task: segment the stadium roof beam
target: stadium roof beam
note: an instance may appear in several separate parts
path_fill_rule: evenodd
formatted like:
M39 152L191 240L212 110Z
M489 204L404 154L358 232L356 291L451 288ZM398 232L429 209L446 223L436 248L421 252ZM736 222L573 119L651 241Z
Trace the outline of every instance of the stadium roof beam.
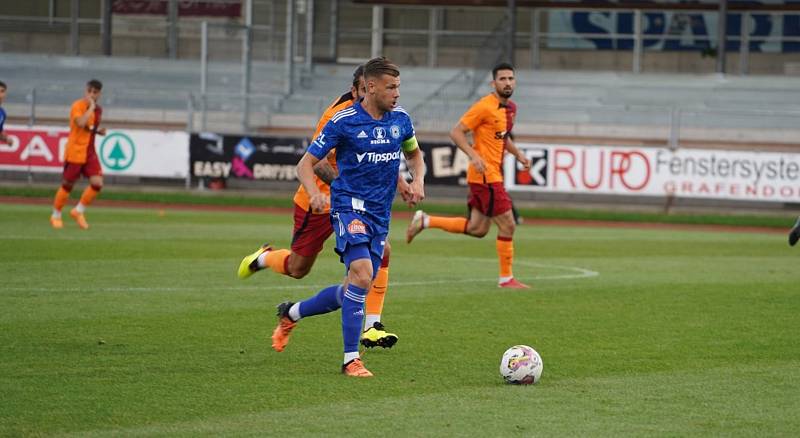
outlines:
M695 3L670 3L632 0L628 1L623 0L614 2L598 0L571 1L557 0L550 1L544 0L515 0L516 7L533 8L579 9L613 9L670 10L684 10L715 11L719 10L719 2ZM353 3L379 5L434 6L445 6L462 7L466 6L483 7L508 7L508 0L353 0ZM762 4L736 0L727 2L727 11L800 11L800 3L776 4Z

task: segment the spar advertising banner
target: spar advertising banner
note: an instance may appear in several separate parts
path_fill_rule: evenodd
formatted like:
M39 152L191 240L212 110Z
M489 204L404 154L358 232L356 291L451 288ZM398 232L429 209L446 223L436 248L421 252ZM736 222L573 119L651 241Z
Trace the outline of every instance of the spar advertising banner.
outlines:
M520 143L516 145L533 161L529 172L521 168L512 157L506 157L504 164L506 188L511 191L563 192L568 193L662 196L673 195L677 197L800 203L800 154L786 153L716 150L607 146L585 146Z
M106 175L122 175L152 177L181 178L187 177L188 147L188 133L172 131L126 130L109 130L106 136L97 136L95 147ZM67 129L44 126L10 126L4 131L9 137L8 143L0 143L0 169L43 172L62 172L68 134Z
M190 170L193 177L234 178L257 180L289 181L296 180L295 167L308 146L308 139L297 137L273 137L226 135L211 133L197 133L190 136Z

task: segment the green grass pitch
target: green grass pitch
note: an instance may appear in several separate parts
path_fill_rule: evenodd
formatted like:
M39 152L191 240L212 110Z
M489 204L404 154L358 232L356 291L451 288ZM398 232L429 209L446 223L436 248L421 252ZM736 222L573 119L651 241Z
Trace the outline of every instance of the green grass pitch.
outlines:
M653 436L798 436L800 432L800 248L789 248L784 234L616 228L521 226L515 237L515 275L536 288L530 291L498 290L494 232L482 240L427 229L410 245L404 244L405 219L393 221L390 283L383 322L401 338L393 350L367 350L364 362L377 377L363 380L342 377L340 313L301 320L285 353L272 352L268 338L276 322L274 306L285 299L300 300L341 279L344 271L328 244L311 275L298 281L263 271L243 282L234 275L240 259L265 241L286 247L291 235L290 214L154 210L99 207L89 211L90 231L80 231L67 216L63 231L49 229L47 206L0 205L0 436L40 435L299 436L328 435L387 436ZM503 350L514 344L532 344L545 362L541 383L527 387L505 385L497 372Z

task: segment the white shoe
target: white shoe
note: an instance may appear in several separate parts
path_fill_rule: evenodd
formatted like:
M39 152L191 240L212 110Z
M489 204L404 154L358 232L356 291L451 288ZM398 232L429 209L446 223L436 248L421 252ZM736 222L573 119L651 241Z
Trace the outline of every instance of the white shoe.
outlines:
M426 214L421 210L417 210L414 215L408 227L406 236L407 240L407 243L411 243L415 236L419 234L424 228L424 221Z

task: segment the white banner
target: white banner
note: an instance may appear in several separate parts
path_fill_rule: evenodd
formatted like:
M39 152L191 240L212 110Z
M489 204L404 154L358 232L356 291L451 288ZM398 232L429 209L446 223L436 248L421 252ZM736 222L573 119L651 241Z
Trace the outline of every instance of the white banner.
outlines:
M103 168L103 173L109 175L121 175L174 178L185 178L188 174L189 150L189 137L186 132L174 131L161 131L120 129L108 131L106 135L96 137L95 148ZM0 144L0 169L30 171L61 172L63 168L68 130L60 127L38 126L8 126L4 132L9 136L8 144Z
M599 194L662 196L673 195L677 197L800 203L800 154L786 153L694 149L679 149L612 146L585 146L518 143L518 147L533 161L530 171L522 170L512 157L508 156L505 162L505 184L509 191L530 191Z

